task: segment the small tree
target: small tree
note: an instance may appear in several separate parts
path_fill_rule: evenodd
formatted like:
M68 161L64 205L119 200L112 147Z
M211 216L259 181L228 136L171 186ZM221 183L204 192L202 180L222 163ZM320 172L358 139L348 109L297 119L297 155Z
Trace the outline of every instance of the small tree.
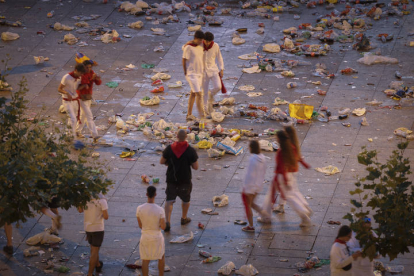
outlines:
M24 112L27 108L27 102L24 98L27 90L24 78L19 85L19 90L13 93L9 102L4 98L0 98L0 227L6 223L24 222L43 207L55 196L59 197L61 207L67 209L73 207L85 206L88 201L97 197L99 193L106 193L108 186L112 184L111 180L105 178L105 171L101 169L100 164L88 160L89 153L86 149L77 154L71 154L72 148L71 144L65 142L68 138L64 132L62 133L58 127L51 126L52 134L47 127L47 123L39 114L34 118L27 118Z
M355 183L356 189L350 192L351 195L359 195L359 200L351 200L352 205L356 208L350 209L353 214L349 213L344 217L351 221L351 227L357 234L357 238L360 242L364 255L369 257L372 260L378 252L383 256L387 256L393 261L399 254L409 253L409 246L414 246L414 188L408 178L410 171L409 159L403 155L409 142L403 142L398 145L398 150L394 150L387 162L382 164L378 161L377 150L367 151L364 146L362 151L358 156L358 160L359 164L366 166L367 176L361 178ZM373 229L378 234L378 238L372 237L371 233L365 229L362 224L364 217L370 214L371 210L373 213L373 219L379 226Z

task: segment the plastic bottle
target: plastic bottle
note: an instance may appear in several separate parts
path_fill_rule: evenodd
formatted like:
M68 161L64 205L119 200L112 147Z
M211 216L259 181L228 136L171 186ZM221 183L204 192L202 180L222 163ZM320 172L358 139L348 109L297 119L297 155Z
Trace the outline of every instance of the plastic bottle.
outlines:
M52 18L54 15L54 10L50 11L48 14L47 12L47 17L50 18Z
M236 142L237 141L239 140L241 136L239 135L241 134L238 134L234 135L231 139L231 140Z
M297 87L297 83L295 82L290 82L288 83L287 84L287 88L289 89Z

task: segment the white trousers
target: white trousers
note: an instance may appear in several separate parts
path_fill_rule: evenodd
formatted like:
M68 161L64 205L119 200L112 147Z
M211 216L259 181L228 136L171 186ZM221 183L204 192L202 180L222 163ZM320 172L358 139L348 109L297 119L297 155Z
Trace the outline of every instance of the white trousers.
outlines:
M208 101L214 101L214 97L221 89L222 88L220 78L218 73L214 74L210 77L205 73L204 72L203 79L202 87L204 94L204 104L207 105ZM209 92L209 86L210 80L213 86L211 90Z
M62 100L62 103L65 108L66 111L69 116L69 120L72 130L72 134L75 139L76 137L76 128L78 105L77 101L68 101Z
M80 100L80 106L81 110L80 117L80 122L77 123L76 132L81 133L84 127L86 121L86 124L93 137L94 138L98 136L98 133L93 119L93 115L90 106L91 108L91 100L88 100L84 101Z
M287 203L301 218L305 218L309 215L310 209L308 204L299 190L297 186L296 175L295 173L287 173L287 186L285 183L282 175L278 175L279 186L281 194L283 194Z

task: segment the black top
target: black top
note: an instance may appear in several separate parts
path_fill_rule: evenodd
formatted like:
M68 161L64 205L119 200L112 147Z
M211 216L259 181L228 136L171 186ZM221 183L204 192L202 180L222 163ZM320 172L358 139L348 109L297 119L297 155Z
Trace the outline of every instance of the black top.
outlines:
M178 159L172 150L171 145L169 145L163 152L163 156L167 161L168 168L166 173L167 179L167 183L179 183L187 184L191 183L192 176L191 169L191 165L197 161L198 157L197 153L196 153L195 149L190 146L186 149L184 153Z

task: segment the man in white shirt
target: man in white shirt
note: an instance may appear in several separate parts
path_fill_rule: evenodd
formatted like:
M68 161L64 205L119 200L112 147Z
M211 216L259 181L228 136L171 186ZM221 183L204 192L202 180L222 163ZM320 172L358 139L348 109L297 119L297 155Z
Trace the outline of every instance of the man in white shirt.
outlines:
M74 140L77 137L76 132L76 124L79 119L80 114L79 103L79 98L77 94L76 90L85 88L87 86L80 85L81 81L81 77L86 71L86 67L82 64L76 64L74 71L64 75L58 88L58 92L62 94L62 103L70 117L70 122L73 134ZM74 112L77 111L77 114Z
M103 241L104 235L104 220L108 220L108 206L106 198L101 194L100 194L98 199L94 199L87 203L85 211L83 208L77 208L80 213L84 212L84 229L86 233L86 239L90 245L91 251L90 257L89 264L88 276L94 276L93 272L96 268L96 272L99 273L102 271L103 263L99 259L99 250Z
M202 83L202 79L204 70L204 56L202 44L204 37L204 33L201 31L196 31L193 40L189 43L183 46L183 54L182 63L186 79L190 86L191 92L189 98L188 105L187 120L194 120L196 119L194 115L192 115L192 111L195 101L199 114L201 120L205 117L203 101Z
M149 272L149 264L151 260L158 260L158 268L160 276L164 276L165 256L165 244L163 235L160 229L164 230L166 226L164 209L155 204L156 190L155 186L149 186L147 189L147 194L148 199L147 203L138 206L136 214L139 227L142 229L141 233L141 237L139 245L140 257L142 261L142 270L143 276L148 276Z
M204 97L204 102L207 108L207 113L210 114L213 112L213 107L214 97L222 88L222 83L221 79L223 76L224 64L219 45L216 43L214 43L214 35L210 32L206 32L203 44L204 48L204 64L203 85L202 85ZM209 92L209 84L211 80L213 87Z

